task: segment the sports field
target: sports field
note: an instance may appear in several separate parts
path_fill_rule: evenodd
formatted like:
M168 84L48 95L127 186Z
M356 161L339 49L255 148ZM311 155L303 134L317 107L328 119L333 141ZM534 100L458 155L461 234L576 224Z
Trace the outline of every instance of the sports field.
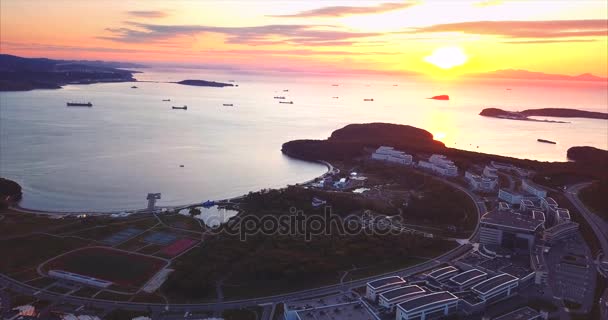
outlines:
M166 261L153 257L140 255L104 247L90 247L68 253L68 254L58 257L48 262L43 266L44 270L63 270L104 280L111 281L115 284L120 287L131 289L135 289L139 288L143 285L155 274L166 265Z

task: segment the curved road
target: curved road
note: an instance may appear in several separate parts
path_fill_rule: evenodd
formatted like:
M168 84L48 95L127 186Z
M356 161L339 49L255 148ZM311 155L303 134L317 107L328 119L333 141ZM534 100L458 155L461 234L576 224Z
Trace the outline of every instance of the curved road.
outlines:
M0 273L0 285L22 294L36 297L40 299L49 300L58 303L68 303L74 305L100 308L105 309L119 309L148 312L159 314L167 310L174 312L217 311L254 306L264 304L303 299L311 297L325 295L347 290L365 285L369 281L392 275L407 276L431 269L443 263L449 262L469 252L473 246L469 244L463 244L433 259L414 266L383 274L348 282L344 284L337 284L289 293L257 298L218 302L191 304L173 304L143 303L112 301L71 296L67 296L46 290L42 290L17 281ZM453 182L441 179L448 184L466 193L473 201L477 209L478 219L486 209L485 204L477 196L467 189ZM469 239L470 240L477 238L479 224Z
M608 223L600 217L589 210L578 197L580 190L592 184L590 182L586 182L584 183L580 183L568 186L564 191L565 195L581 214L591 227L599 241L604 261L600 266L603 267L608 271Z

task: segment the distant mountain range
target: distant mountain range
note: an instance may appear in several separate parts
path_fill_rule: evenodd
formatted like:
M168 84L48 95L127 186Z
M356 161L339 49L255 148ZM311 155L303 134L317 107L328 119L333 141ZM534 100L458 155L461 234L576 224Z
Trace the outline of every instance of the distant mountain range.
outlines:
M608 82L608 78L599 77L588 73L574 76L555 74L550 74L539 72L535 72L524 70L506 69L504 70L499 70L491 72L474 74L468 74L467 77L482 78L507 79L530 80L554 80L577 81Z
M118 68L135 67L143 67L136 64L115 62L93 61L65 60L57 60L42 58L26 58L4 54L0 54L0 91L24 91L36 89L56 89L67 84L83 84L103 82L121 82L136 81L133 77L133 71Z

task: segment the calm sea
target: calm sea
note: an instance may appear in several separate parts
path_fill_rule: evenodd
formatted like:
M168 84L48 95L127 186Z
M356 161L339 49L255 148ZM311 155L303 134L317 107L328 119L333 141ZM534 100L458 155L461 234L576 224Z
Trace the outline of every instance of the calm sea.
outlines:
M176 205L236 196L264 188L279 187L311 179L325 172L325 166L291 159L280 153L281 144L292 139L325 139L334 130L350 123L387 122L413 125L430 131L448 146L482 152L547 161L565 161L568 147L585 144L608 150L608 121L583 119L560 119L571 122L566 124L514 121L482 117L477 114L485 107L498 107L511 110L547 107L563 107L608 112L608 95L605 84L585 85L560 82L534 82L522 83L503 81L482 84L470 82L436 82L414 78L363 75L342 76L284 73L252 73L183 69L178 70L146 69L136 77L140 80L177 81L185 79L234 80L240 87L226 88L191 87L168 83L140 82L134 90L131 83L72 85L59 90L0 93L0 176L18 181L24 188L23 208L76 211L81 210L105 211L144 208L148 192L162 192L159 205ZM93 108L65 107L66 101L92 101ZM450 94L451 101L436 101L425 98L441 94ZM273 96L284 96L295 104L280 104ZM537 137L557 141L556 145L537 143ZM188 105L187 112L170 108ZM362 101L373 97L373 102Z

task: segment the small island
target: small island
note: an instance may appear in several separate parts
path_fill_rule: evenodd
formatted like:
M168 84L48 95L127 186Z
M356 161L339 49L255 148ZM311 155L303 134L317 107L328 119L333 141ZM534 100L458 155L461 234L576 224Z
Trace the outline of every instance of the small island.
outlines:
M561 108L553 108L529 109L521 111L508 111L497 108L486 108L481 111L480 114L482 116L513 120L559 123L568 123L563 121L531 119L530 116L564 117L562 118L577 118L600 119L608 119L608 113L596 112L575 109Z
M183 80L175 83L177 83L177 84L193 86L216 87L230 87L234 86L233 84L217 82L213 81L201 80L193 80L189 79L187 80Z
M118 68L133 67L138 67L138 65L98 61L87 61L57 60L42 58L26 58L4 54L0 54L0 91L27 91L37 89L60 89L63 85L72 84L87 84L107 82L131 82L136 81L133 77L133 71Z

